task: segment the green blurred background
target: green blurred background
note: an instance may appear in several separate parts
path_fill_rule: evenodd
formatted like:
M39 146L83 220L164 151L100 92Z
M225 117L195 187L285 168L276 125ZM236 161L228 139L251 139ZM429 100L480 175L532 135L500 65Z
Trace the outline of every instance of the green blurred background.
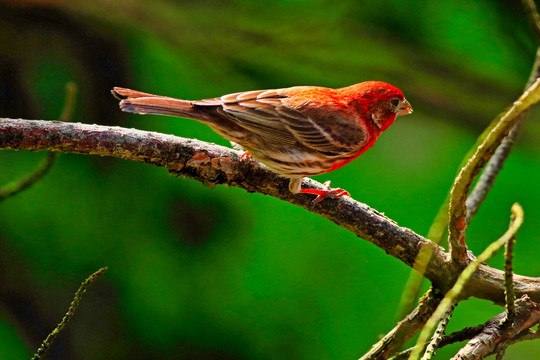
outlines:
M0 359L27 359L63 315L80 281L100 267L110 266L104 277L87 293L78 312L49 353L49 359L356 359L395 324L397 309L409 268L369 243L319 217L276 199L227 187L208 188L193 180L169 176L165 169L116 159L63 153L49 174L32 188L0 204ZM225 145L229 144L204 125L188 120L121 113L109 90L115 85L192 100L245 90L306 85L340 87L367 80L383 80L401 88L415 109L414 115L400 118L365 155L334 173L315 178L320 181L328 180L405 226L425 235L464 155L489 121L518 97L527 80L537 47L519 1L465 0L443 1L265 0L258 1L27 0L0 2L0 116L56 120L62 108L65 82L74 81L80 88L74 121L122 126L192 137ZM515 270L522 275L539 276L540 162L540 127L533 114L496 184L468 231L468 246L477 254L506 230L511 203L519 201L527 215L515 251ZM0 185L29 174L46 154L42 153L0 151ZM450 331L482 323L503 309L474 298L459 305L450 324ZM540 351L539 341L511 346L505 359L534 358ZM439 351L436 359L448 359L459 345ZM489 262L500 269L503 260L500 254Z

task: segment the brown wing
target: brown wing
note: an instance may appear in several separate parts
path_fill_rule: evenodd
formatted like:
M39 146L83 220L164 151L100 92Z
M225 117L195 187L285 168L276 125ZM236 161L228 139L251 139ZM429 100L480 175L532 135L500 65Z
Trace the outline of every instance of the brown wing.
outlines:
M357 128L344 138L340 134L343 127L349 126L339 118L339 114L332 115L332 111L311 111L307 114L288 106L288 97L286 89L282 90L262 90L231 94L220 97L221 106L215 107L217 98L193 102L194 107L213 107L218 116L231 120L237 125L267 142L280 146L296 146L300 144L329 156L335 156L357 151L358 147L364 142L365 137L364 132Z

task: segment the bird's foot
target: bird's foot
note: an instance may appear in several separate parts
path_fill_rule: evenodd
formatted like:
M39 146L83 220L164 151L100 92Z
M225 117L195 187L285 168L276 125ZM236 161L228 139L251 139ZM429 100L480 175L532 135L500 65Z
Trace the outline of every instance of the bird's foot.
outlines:
M247 162L251 160L252 158L252 157L249 153L248 151L247 151L243 153L240 159L240 161L245 161Z
M315 199L311 201L311 205L314 205L326 198L338 198L344 196L350 196L349 192L340 188L330 188L330 181L328 181L323 184L324 189L323 190L304 188L300 189L300 193L305 193L317 195Z

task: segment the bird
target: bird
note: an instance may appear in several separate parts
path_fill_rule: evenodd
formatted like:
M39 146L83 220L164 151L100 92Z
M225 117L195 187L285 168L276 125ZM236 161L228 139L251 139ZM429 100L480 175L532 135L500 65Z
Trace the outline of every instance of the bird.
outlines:
M303 178L333 171L352 161L373 145L381 133L387 129L397 117L412 113L412 107L397 87L381 81L366 81L337 89L317 86L298 86L276 89L239 92L224 95L220 97L191 101L156 95L115 86L111 93L118 99L121 110L132 113L165 115L193 119L206 124L219 134L231 142L235 148L242 148L248 152L244 153L290 179L289 189L293 194L304 193L317 195L311 204L315 204L326 198L336 198L350 195L348 191L338 188L330 188L330 181L325 182L322 190L302 187Z

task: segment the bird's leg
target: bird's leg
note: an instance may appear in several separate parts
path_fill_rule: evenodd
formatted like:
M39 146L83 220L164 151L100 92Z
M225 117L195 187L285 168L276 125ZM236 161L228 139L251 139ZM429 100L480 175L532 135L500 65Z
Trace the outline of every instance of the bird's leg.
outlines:
M249 161L253 158L252 157L247 150L246 152L245 149L239 144L235 142L231 141L230 142L234 149L241 151L244 151L240 159L240 161Z
M312 200L311 204L314 205L326 198L338 198L346 195L350 196L349 192L340 188L330 188L330 181L328 181L323 184L324 188L323 190L312 189L306 188L302 188L299 193L305 193L314 194L318 196L313 200Z
M312 200L311 204L314 205L326 198L338 198L346 195L350 197L350 193L348 191L338 188L330 188L330 181L325 182L323 185L324 189L322 190L306 188L301 187L302 178L291 178L289 186L290 191L294 193L305 193L317 195L317 197L313 200Z

